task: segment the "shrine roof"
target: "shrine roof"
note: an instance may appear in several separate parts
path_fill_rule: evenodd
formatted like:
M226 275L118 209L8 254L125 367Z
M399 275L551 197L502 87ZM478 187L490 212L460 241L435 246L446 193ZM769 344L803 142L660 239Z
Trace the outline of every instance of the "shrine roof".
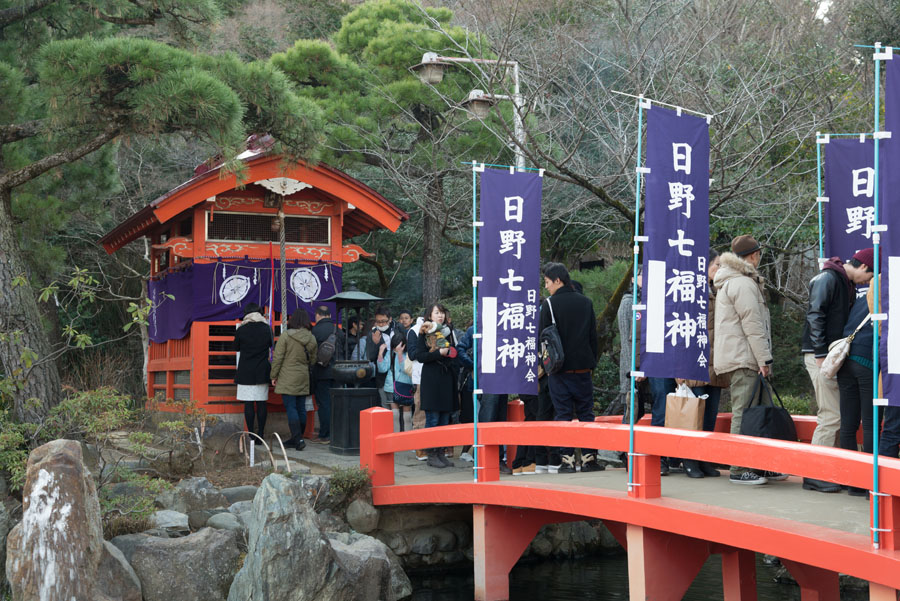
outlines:
M282 156L274 154L256 153L251 151L237 157L245 162L245 177L243 185L274 178L292 178L304 182L331 199L343 201L352 205L355 209L344 213L342 233L343 240L381 228L395 231L410 216L367 185L337 169L324 164L309 165L300 160L286 167ZM149 234L154 227L167 222L186 210L215 196L235 189L238 185L236 176L222 171L220 165L198 174L150 203L103 236L99 241L110 255L135 239Z

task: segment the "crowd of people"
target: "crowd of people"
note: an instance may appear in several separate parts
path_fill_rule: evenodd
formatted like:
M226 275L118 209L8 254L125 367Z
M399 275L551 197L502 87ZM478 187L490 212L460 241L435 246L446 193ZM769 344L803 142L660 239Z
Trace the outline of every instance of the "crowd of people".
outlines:
M330 391L335 385L333 363L344 358L372 363L374 377L362 384L378 389L380 404L393 412L395 432L474 421L473 384L473 326L457 330L447 307L436 302L416 318L410 310L400 310L394 319L388 306L378 306L368 323L351 317L345 333L324 305L317 308L314 326L305 311L296 311L277 344L259 306L250 303L235 334L237 399L245 402L246 428L260 437L264 435L269 384L283 397L291 435L288 443L302 450L306 411L313 407L312 394L318 409L319 432L313 442L330 442ZM820 272L812 279L800 350L815 392L813 403L818 420L811 444L857 450L857 430L863 425L863 452L872 453L872 428L882 428L880 453L897 458L900 447L900 409L886 408L883 424L873 424L872 292L856 292L873 278L874 249L859 250L846 263L836 257L823 262ZM710 252L708 267L709 298L707 327L710 352L708 377L706 381L635 377L635 420L640 418L649 404L653 426L664 426L667 396L683 383L705 401L701 428L714 431L723 389L729 388L731 401L731 433L740 434L744 410L759 403L773 373L772 330L763 281L758 271L763 249L754 237L744 234L733 239L729 253ZM561 263L548 263L541 269L546 293L539 310L540 331L554 323L563 347L564 363L548 375L539 366L537 395L521 395L526 421L595 421L592 377L599 355L594 306ZM500 472L516 475L604 470L596 449L576 449L519 446L510 470L501 454ZM630 398L633 296L630 290L623 296L618 311L620 340L620 390ZM720 476L717 467L702 461L661 458L660 474L680 471L693 478ZM506 421L507 395L482 394L477 402L479 422ZM731 465L729 479L735 484L758 485L787 478L784 474ZM821 368L833 344L851 336L848 355L833 378ZM434 468L451 467L452 449L432 448L415 451L416 457ZM840 492L841 485L804 477L802 488L820 492ZM458 458L472 462L472 449L464 446ZM849 494L863 496L868 492L850 487ZM635 369L640 369L638 352Z

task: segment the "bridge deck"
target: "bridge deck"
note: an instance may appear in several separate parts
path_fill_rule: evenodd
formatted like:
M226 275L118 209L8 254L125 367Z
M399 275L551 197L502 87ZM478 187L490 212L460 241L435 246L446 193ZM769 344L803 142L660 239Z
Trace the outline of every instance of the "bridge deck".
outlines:
M692 479L683 474L675 474L662 478L662 496L667 499L675 499L758 514L762 517L785 519L861 535L868 536L869 501L863 497L850 497L846 492L829 494L802 490L800 477L791 477L787 480L760 486L737 485L729 483L727 470L722 470L722 477L714 478ZM531 488L549 488L575 486L586 489L623 492L627 491L627 475L624 469L609 468L601 472L566 474L539 474L524 476L503 475L499 483ZM397 453L395 457L395 485L470 483L473 479L470 464L454 459L455 468L435 469L409 458L409 454Z

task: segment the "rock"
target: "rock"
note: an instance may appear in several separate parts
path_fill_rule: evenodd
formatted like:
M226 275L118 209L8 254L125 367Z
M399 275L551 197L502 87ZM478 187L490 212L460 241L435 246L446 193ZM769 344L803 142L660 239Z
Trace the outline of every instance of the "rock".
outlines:
M456 537L452 531L442 526L437 526L429 528L421 528L408 533L407 537L410 541L410 552L422 555L429 555L438 551L443 552L456 550L457 546L457 542Z
M212 516L207 522L207 527L216 529L233 531L242 534L247 530L246 526L233 513L225 512Z
M111 484L103 487L100 491L101 496L105 499L113 500L117 498L150 498L154 497L154 493L150 491L138 482L130 481L125 481Z
M216 508L218 509L202 510L197 510L193 511L188 514L188 523L191 530L195 531L199 530L205 526L210 518L214 515L229 511L225 508Z
M242 425L222 419L218 419L215 423L207 424L202 434L204 449L210 452L236 456L240 454L238 446L238 437L233 435L238 432L244 431ZM243 423L243 416L240 416L241 424Z
M187 515L176 511L166 510L160 510L152 514L149 519L154 528L164 530L171 536L185 536L190 533L189 520Z
M6 498L9 494L8 486L6 480L0 475L0 501Z
M396 557L384 543L372 537L360 534L339 533L329 536L330 543L342 565L348 571L357 591L356 599L368 601L395 601L410 596L412 592L412 586Z
M322 531L327 533L334 532L349 532L351 528L347 522L340 516L334 513L330 509L326 509L316 514L316 520L319 527Z
M164 539L141 535L127 535L112 540L130 562L140 581L144 601L220 601L225 598L240 563L240 553L235 532L206 528L182 538Z
M78 441L56 440L35 449L29 456L23 493L23 519L9 534L7 544L6 570L14 600L21 601L52 599L93 599L97 574L104 550L100 517L100 508L94 482L82 461L82 450Z
M82 450L82 460L84 464L94 477L99 477L101 470L101 456L96 446L85 442L80 443Z
M97 591L112 600L123 601L142 601L142 592L140 580L120 549L108 541L104 541L104 550L97 576Z
M358 532L366 534L372 532L377 528L380 515L378 510L372 504L360 499L356 499L347 507L346 516L347 521L352 528Z
M150 536L160 538L176 538L184 536L188 534L183 531L176 532L171 535L166 529L160 528L154 528L146 530L141 533Z
M242 501L232 504L228 509L228 511L233 514L249 529L250 520L253 512L253 501Z
M149 535L145 533L141 533L139 534L133 534L121 535L113 538L109 542L120 550L126 559L129 563L135 549L142 544Z
M247 485L245 486L232 487L222 489L221 492L227 500L226 506L236 502L247 501L252 501L258 489L256 486Z
M357 598L357 587L337 558L337 554L317 526L308 491L297 481L279 474L271 474L264 479L254 500L249 526L249 540L248 551L242 567L235 578L228 595L228 601L245 601L249 599L260 601L347 601ZM264 574L272 574L268 579L260 576Z
M182 480L172 489L164 492L157 496L156 503L162 508L176 511L187 514L191 511L209 509L227 506L229 503L223 494L217 489L204 477L195 477Z

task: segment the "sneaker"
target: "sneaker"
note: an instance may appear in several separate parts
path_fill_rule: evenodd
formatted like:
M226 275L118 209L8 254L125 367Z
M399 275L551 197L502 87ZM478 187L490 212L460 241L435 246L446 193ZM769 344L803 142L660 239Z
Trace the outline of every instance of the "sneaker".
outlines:
M300 440L296 442L294 446L296 451L302 451L306 446L306 442L302 439L300 439Z
M558 473L576 473L576 469L575 460L574 456L570 455L566 455L562 457L562 463L558 469Z
M535 465L535 473L539 474L548 473L549 473L549 466L547 465Z
M762 473L763 477L770 481L782 481L788 479L789 476L786 474L770 471L766 471Z
M561 468L561 464L559 465L549 465L547 466L548 470L548 473L553 474L557 474Z
M594 459L586 462L582 462L581 471L582 473L587 472L594 472L601 471L605 470L605 465L601 464Z
M455 467L455 466L451 460L443 453L438 452L438 459L443 463L445 467Z
M500 462L499 466L499 470L500 474L504 474L507 475L512 474L512 471L505 462Z
M447 458L452 459L454 455L454 449L451 447L445 448L444 455Z
M513 469L513 476L526 475L531 475L536 473L536 468L535 464L531 464L524 466Z
M421 461L425 461L428 459L428 455L426 451L422 450L415 450L414 452L417 460Z
M464 461L472 463L474 462L474 458L471 454L467 452L462 452L459 458Z
M730 476L730 483L749 485L758 485L765 484L769 481L764 477L751 471L740 473L732 473Z

